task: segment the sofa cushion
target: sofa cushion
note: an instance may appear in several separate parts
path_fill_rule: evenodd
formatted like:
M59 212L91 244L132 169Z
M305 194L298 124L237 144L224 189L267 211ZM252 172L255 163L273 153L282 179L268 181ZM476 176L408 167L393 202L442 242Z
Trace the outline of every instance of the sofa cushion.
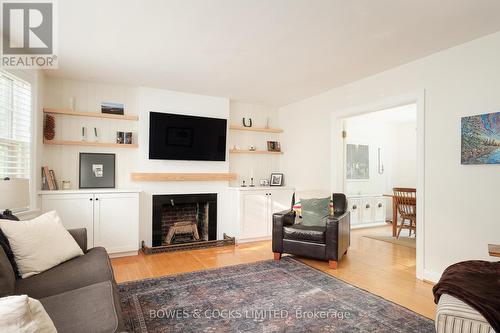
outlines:
M311 242L323 244L325 243L326 226L322 227L323 226L305 226L300 224L296 224L291 226L285 226L283 229L284 239L294 240L299 241Z
M106 281L80 288L56 295L40 299L42 304L52 320L56 328L59 333L69 332L73 333L100 332L115 332L123 330L120 303L112 281Z
M0 298L0 326L0 332L22 332L57 333L56 329L51 319L42 305L38 300L30 298L26 295L20 295L16 296L11 296Z
M22 278L26 278L43 272L59 264L75 257L83 255L83 252L74 239L64 227L59 217L55 211L50 211L31 220L21 221L15 221L0 219L0 226L3 232L7 237L9 242Z
M24 294L37 299L57 294L71 290L87 286L95 283L109 280L114 282L113 272L106 250L101 247L96 247L88 251L85 255L72 259L44 272L25 279L17 280L16 287L16 294Z
M2 297L14 294L16 281L14 272L12 268L11 264L6 255L2 247L0 247L0 297Z

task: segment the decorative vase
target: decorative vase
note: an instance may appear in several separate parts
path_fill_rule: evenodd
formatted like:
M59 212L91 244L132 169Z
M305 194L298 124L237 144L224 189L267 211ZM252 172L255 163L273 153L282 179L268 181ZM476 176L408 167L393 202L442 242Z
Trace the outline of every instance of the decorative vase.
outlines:
M253 119L249 118L249 122L247 125L246 118L243 118L242 121L243 127L252 127L253 125L252 120Z
M47 114L45 117L44 128L43 132L44 134L44 138L47 140L53 140L55 136L55 118L51 115Z

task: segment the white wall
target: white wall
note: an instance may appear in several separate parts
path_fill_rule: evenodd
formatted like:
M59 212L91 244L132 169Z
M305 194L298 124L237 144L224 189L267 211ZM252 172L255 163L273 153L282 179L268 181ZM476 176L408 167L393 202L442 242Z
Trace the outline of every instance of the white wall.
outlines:
M239 186L244 179L248 185L253 174L255 185L261 179L269 179L271 172L280 172L279 156L262 154L263 155L245 154L230 154L230 171L238 174L238 180L230 182L232 186ZM248 118L251 118L254 127L265 127L267 123L272 128L279 127L278 108L260 104L255 104L235 101L231 101L230 106L230 120L231 124L242 126L242 118L246 118L248 123ZM228 140L229 147L237 146L240 149L248 149L252 146L259 150L267 150L267 141L280 141L280 134L258 132L242 131L229 131ZM281 147L284 152L286 147Z
M380 195L392 192L392 161L394 125L378 122L366 121L355 119L347 119L344 127L347 133L346 144L352 144L369 145L369 179L365 180L345 180L345 193L349 195L363 194L376 195ZM382 175L378 171L378 150L380 147L382 151L382 162L384 166L384 171Z
M330 141L331 123L330 119L333 112L362 105L377 103L383 99L425 91L425 212L424 277L435 280L449 264L463 260L472 259L491 259L487 254L487 243L500 243L500 215L495 211L498 204L500 184L499 165L465 166L460 164L460 120L462 116L500 110L500 33L496 33L350 84L281 108L280 113L281 125L285 131L282 140L288 151L282 158L281 164L286 175L298 190L321 189L330 189L332 168L336 168L338 163L331 163L332 146Z
M391 182L393 187L402 187L417 188L417 128L415 120L406 122L397 124L393 129L393 148L392 146L393 154L391 173L392 178Z
M346 144L363 144L369 146L370 175L368 180L356 180L352 181L346 180L345 189L345 194L368 194L379 195L392 192L393 187L407 187L416 188L417 184L417 129L416 120L394 121L387 120L387 114L379 118L374 115L381 112L377 112L359 116L346 118L344 122L344 129L347 133ZM381 175L378 171L378 148L381 148L381 160L384 170ZM345 154L341 150L338 154ZM413 110L416 118L416 109Z
M227 217L228 205L228 182L132 182L130 176L131 172L227 172L229 168L228 158L223 162L193 161L165 161L148 159L149 129L149 111L196 115L229 119L229 99L197 95L149 88L102 84L46 77L45 82L44 107L67 108L71 97L75 98L77 110L99 112L101 101L124 102L126 107L125 113L139 115L139 122L65 116L56 116L56 139L79 140L81 126L98 127L101 134L101 141L113 142L116 131L133 131L139 145L138 149L43 145L41 163L54 169L58 180L71 180L74 189L78 188L78 152L107 152L116 154L116 188L137 188L142 190L140 208L140 230L139 239L151 243L152 194L198 193L218 193L218 233L220 238L229 222Z

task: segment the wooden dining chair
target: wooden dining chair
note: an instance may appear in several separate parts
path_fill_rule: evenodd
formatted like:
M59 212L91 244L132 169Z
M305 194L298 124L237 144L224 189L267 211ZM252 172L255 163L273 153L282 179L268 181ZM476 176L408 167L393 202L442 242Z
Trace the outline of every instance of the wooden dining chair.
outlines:
M401 217L401 223L398 230L396 238L399 238L402 229L409 229L409 235L410 237L413 229L416 237L416 189L412 188L393 188L394 198L393 198L396 202L398 212Z

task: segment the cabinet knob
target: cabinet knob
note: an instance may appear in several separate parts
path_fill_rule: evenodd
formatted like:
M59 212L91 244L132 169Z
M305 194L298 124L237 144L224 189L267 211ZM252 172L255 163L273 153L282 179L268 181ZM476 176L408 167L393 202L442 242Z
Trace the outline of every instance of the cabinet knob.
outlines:
M352 209L354 210L357 209L357 205L353 205Z
M90 197L89 201L93 201L92 197L91 199Z
M94 199L97 201L100 199L98 198Z
M367 209L371 207L370 206L369 204L366 204L366 207Z
M381 202L380 204L379 202L378 207L381 208L382 206Z

